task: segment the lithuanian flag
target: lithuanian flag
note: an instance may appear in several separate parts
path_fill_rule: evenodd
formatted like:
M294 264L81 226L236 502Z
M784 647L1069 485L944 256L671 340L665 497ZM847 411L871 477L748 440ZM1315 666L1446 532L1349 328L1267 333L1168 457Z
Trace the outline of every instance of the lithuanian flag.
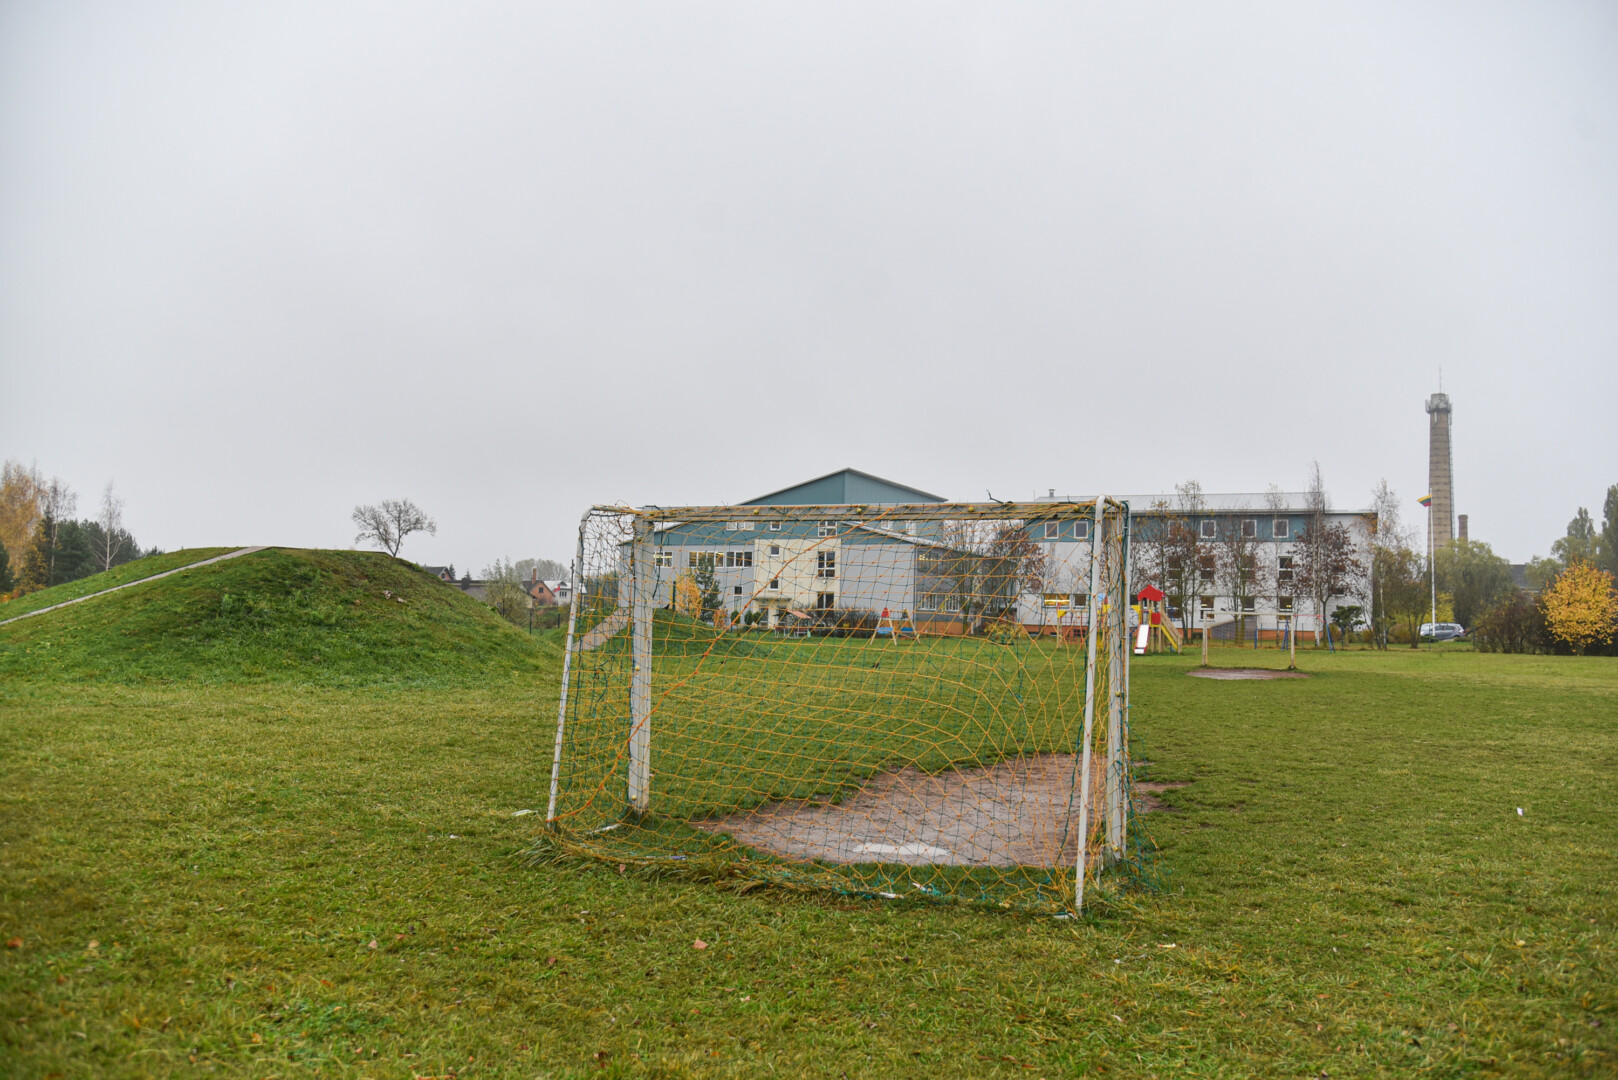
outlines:
M1425 507L1430 507L1433 499L1432 494L1427 494L1418 499L1419 504Z

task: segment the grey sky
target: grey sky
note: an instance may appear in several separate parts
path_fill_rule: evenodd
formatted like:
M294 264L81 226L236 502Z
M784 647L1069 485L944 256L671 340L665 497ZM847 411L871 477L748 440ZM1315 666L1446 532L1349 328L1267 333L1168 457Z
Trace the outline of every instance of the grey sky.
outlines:
M1455 404L1456 503L1478 537L1515 560L1546 551L1579 504L1597 509L1618 457L1618 8L1611 4L881 5L73 4L0 5L0 456L36 460L93 497L113 477L143 543L348 546L354 504L404 494L438 516L439 536L408 542L405 556L477 569L497 555L565 557L586 504L737 501L847 464L956 498L1163 489L1194 476L1209 490L1297 489L1318 457L1337 506L1360 505L1385 475L1415 518L1426 481L1424 398L1442 379Z

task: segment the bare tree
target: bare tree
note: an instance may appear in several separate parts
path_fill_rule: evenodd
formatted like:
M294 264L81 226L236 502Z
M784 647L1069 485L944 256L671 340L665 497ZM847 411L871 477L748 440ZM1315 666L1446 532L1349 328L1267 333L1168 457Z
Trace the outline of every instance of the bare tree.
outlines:
M1181 629L1190 630L1190 617L1200 576L1202 551L1196 518L1204 509L1200 485L1194 480L1177 486L1175 499L1157 498L1150 506L1150 525L1142 530L1138 543L1143 551L1146 577L1167 595L1169 605L1179 608ZM1208 567L1210 584L1212 580L1212 563Z
M1272 593L1271 579L1274 568L1266 557L1266 545L1259 540L1256 512L1244 507L1236 507L1232 516L1222 517L1219 523L1213 561L1220 592L1231 598L1236 614L1236 631L1239 638L1245 638L1247 616L1256 614L1259 598Z
M1387 649L1388 631L1394 621L1395 607L1390 590L1404 575L1403 553L1414 545L1414 536L1402 525L1398 497L1383 478L1372 492L1372 507L1374 515L1368 526L1372 548L1370 598L1371 602L1373 634L1380 648Z
M1324 629L1326 621L1326 607L1332 600L1357 594L1366 569L1359 557L1349 529L1345 524L1309 520L1297 550L1296 579L1302 591L1310 597ZM1319 630L1315 644L1320 645Z
M110 480L105 487L97 521L102 533L96 554L103 571L110 569L114 561L123 549L127 535L123 528L122 510L125 501L114 494L114 483Z
M77 495L68 484L58 477L54 477L40 489L40 504L49 544L48 569L50 582L55 583L55 567L60 525L65 518L71 518L77 507Z
M436 522L408 499L386 499L375 505L363 505L355 508L351 518L360 530L355 539L356 543L372 543L396 558L406 536L416 532L426 532L436 536Z
M505 619L515 625L521 625L534 603L523 584L525 580L516 565L508 559L496 559L494 563L485 567L483 571L483 600Z
M526 581L536 577L541 580L566 580L570 571L566 563L544 558L526 558L518 560L513 564L518 575Z

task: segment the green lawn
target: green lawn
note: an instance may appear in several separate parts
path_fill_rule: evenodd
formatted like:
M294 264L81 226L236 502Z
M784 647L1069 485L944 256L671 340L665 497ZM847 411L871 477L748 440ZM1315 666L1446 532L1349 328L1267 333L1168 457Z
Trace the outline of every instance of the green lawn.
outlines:
M593 864L527 867L517 857L538 834L548 776L557 688L555 651L515 633L474 648L472 607L444 609L458 630L412 655L394 607L332 629L338 587L365 569L311 557L313 599L247 626L200 581L169 623L151 623L166 660L113 640L144 616L132 606L116 622L91 603L0 630L0 938L21 941L0 951L0 1071L11 1075L472 1076L1227 1076L1612 1076L1618 1068L1618 967L1611 958L1618 893L1618 661L1423 651L1302 656L1311 681L1227 684L1185 677L1194 659L1150 657L1134 665L1135 752L1156 779L1191 781L1163 796L1174 810L1149 816L1165 885L1082 922L760 889L745 894ZM1218 664L1278 663L1275 653L1216 650ZM373 641L383 661L368 668L344 636Z

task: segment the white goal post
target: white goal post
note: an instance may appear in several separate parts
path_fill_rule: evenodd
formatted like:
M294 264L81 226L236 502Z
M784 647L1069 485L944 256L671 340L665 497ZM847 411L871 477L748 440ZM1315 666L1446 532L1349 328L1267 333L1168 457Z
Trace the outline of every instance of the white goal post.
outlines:
M1029 909L1078 911L1106 866L1138 864L1128 739L1128 506L1105 497L1072 502L644 508L594 506L581 520L545 817L553 843L569 853L638 864L702 866L778 884L875 896L915 895ZM1048 637L1048 596L1082 598L1084 627Z

